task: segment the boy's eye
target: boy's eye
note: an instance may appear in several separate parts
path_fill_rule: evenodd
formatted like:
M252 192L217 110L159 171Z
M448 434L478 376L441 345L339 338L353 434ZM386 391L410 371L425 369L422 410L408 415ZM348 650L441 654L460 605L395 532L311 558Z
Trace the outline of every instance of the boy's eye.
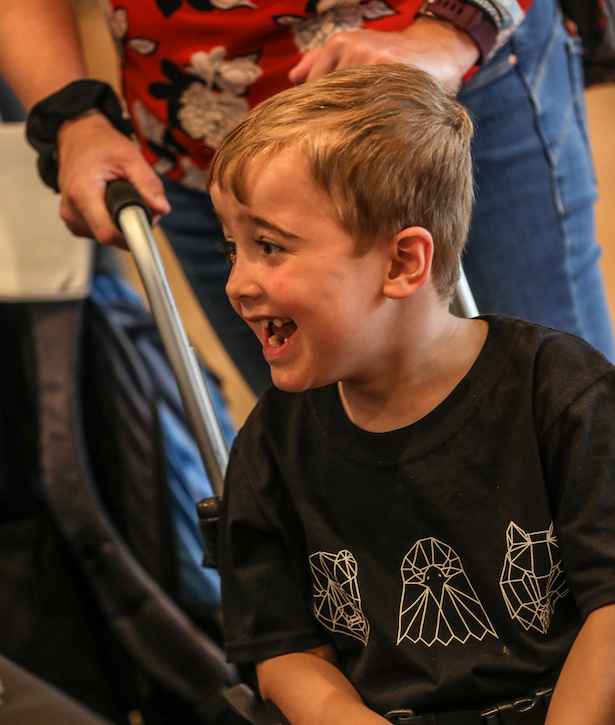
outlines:
M257 240L258 244L262 247L264 254L268 255L280 253L285 251L284 248L277 244L264 239Z
M218 242L218 246L221 252L226 256L227 260L234 263L236 256L236 244L227 240L223 240Z

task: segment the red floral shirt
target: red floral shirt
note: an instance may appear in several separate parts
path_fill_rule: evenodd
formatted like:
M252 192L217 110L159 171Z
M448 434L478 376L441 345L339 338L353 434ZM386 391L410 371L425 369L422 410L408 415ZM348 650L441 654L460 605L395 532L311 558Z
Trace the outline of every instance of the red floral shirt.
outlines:
M288 73L305 51L323 45L333 33L365 28L382 31L402 30L411 24L421 0L307 0L307 4L294 0L109 0L109 22L120 51L123 68L124 94L144 155L157 171L194 188L205 189L206 169L215 149L223 137L248 110L262 100L289 86ZM519 0L522 7L529 6L532 0Z

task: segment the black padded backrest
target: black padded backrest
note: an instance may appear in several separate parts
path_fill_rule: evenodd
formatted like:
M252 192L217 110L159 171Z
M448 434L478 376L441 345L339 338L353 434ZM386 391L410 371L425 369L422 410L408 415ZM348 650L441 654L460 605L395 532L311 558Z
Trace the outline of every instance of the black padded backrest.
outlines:
M228 707L220 692L237 680L234 670L226 664L223 651L194 625L139 562L103 506L90 467L90 462L84 441L81 414L81 344L85 307L85 301L30 304L31 325L36 361L40 429L41 467L45 496L59 526L71 547L111 627L127 650L150 676L193 706L206 723L213 723Z

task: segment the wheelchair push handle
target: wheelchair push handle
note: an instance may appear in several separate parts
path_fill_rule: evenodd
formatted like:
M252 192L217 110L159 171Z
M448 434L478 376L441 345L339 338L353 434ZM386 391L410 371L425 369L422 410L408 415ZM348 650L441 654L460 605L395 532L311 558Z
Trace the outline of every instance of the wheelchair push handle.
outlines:
M228 449L212 399L199 363L189 343L170 288L150 226L151 213L138 191L127 180L119 179L109 183L106 190L105 199L109 213L123 233L133 257L165 347L191 428L215 496L221 496L228 458Z
M105 193L105 203L110 214L116 226L120 228L119 220L120 212L124 209L130 206L136 206L141 208L144 212L150 225L152 222L152 213L139 192L130 182L125 179L117 179L108 183Z

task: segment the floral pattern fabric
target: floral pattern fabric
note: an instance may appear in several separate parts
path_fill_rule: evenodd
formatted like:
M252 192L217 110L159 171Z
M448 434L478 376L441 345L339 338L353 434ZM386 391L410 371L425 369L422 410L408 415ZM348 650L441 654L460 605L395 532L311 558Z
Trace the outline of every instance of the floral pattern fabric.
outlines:
M118 47L122 66L125 99L143 152L156 171L193 188L205 190L206 170L215 149L226 134L248 110L262 100L290 86L288 73L306 51L321 46L335 33L352 31L364 27L384 31L400 30L410 25L422 0L279 0L108 0L108 18L110 27Z
M107 0L109 25L117 44L122 65L125 98L136 129L138 140L147 159L158 172L193 188L205 190L207 168L215 149L226 134L248 110L259 102L290 85L288 74L305 52L323 45L333 34L367 28L380 31L400 31L411 24L422 0ZM525 12L534 0L519 0L520 5Z

